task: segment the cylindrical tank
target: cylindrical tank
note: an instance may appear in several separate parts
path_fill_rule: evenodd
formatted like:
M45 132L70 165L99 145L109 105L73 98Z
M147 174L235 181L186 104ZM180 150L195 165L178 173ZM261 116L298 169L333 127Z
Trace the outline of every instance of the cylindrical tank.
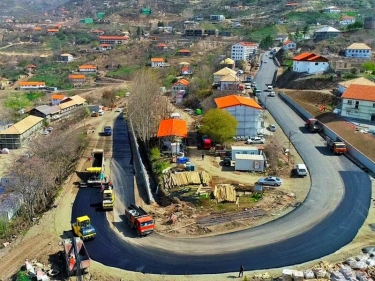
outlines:
M375 17L366 17L364 20L364 28L367 29L375 29Z

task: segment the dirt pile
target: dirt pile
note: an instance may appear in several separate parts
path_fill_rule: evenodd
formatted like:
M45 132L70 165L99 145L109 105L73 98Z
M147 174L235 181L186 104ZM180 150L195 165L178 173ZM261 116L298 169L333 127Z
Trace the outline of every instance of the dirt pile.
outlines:
M306 77L306 73L298 73L291 71L287 71L278 77L276 83L276 87L280 88L284 88L300 90L317 90L332 89L337 86L337 81L331 76L312 76L310 75Z

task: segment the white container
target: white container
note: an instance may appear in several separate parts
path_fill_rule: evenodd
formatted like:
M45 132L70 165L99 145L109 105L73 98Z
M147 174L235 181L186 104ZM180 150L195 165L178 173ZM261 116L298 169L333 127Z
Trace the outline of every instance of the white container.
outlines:
M293 272L293 280L296 281L303 281L304 279L304 275L302 271L298 271L296 270L294 271Z
M282 274L283 281L292 281L293 274L293 270L287 269L283 269Z

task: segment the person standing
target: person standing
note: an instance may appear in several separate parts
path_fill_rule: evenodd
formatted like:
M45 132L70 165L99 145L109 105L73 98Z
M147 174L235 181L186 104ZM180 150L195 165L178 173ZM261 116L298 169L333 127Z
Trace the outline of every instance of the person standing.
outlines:
M203 152L202 154L201 158L202 156L202 161L203 161L205 156Z
M239 277L238 275L239 279L241 277L243 277L244 267L242 264L240 267L239 273Z

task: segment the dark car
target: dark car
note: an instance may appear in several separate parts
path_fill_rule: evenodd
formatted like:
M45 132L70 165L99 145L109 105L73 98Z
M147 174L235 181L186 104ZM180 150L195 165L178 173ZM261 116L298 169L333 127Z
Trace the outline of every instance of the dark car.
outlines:
M232 161L230 157L225 157L223 161L224 166L231 166L231 163Z

